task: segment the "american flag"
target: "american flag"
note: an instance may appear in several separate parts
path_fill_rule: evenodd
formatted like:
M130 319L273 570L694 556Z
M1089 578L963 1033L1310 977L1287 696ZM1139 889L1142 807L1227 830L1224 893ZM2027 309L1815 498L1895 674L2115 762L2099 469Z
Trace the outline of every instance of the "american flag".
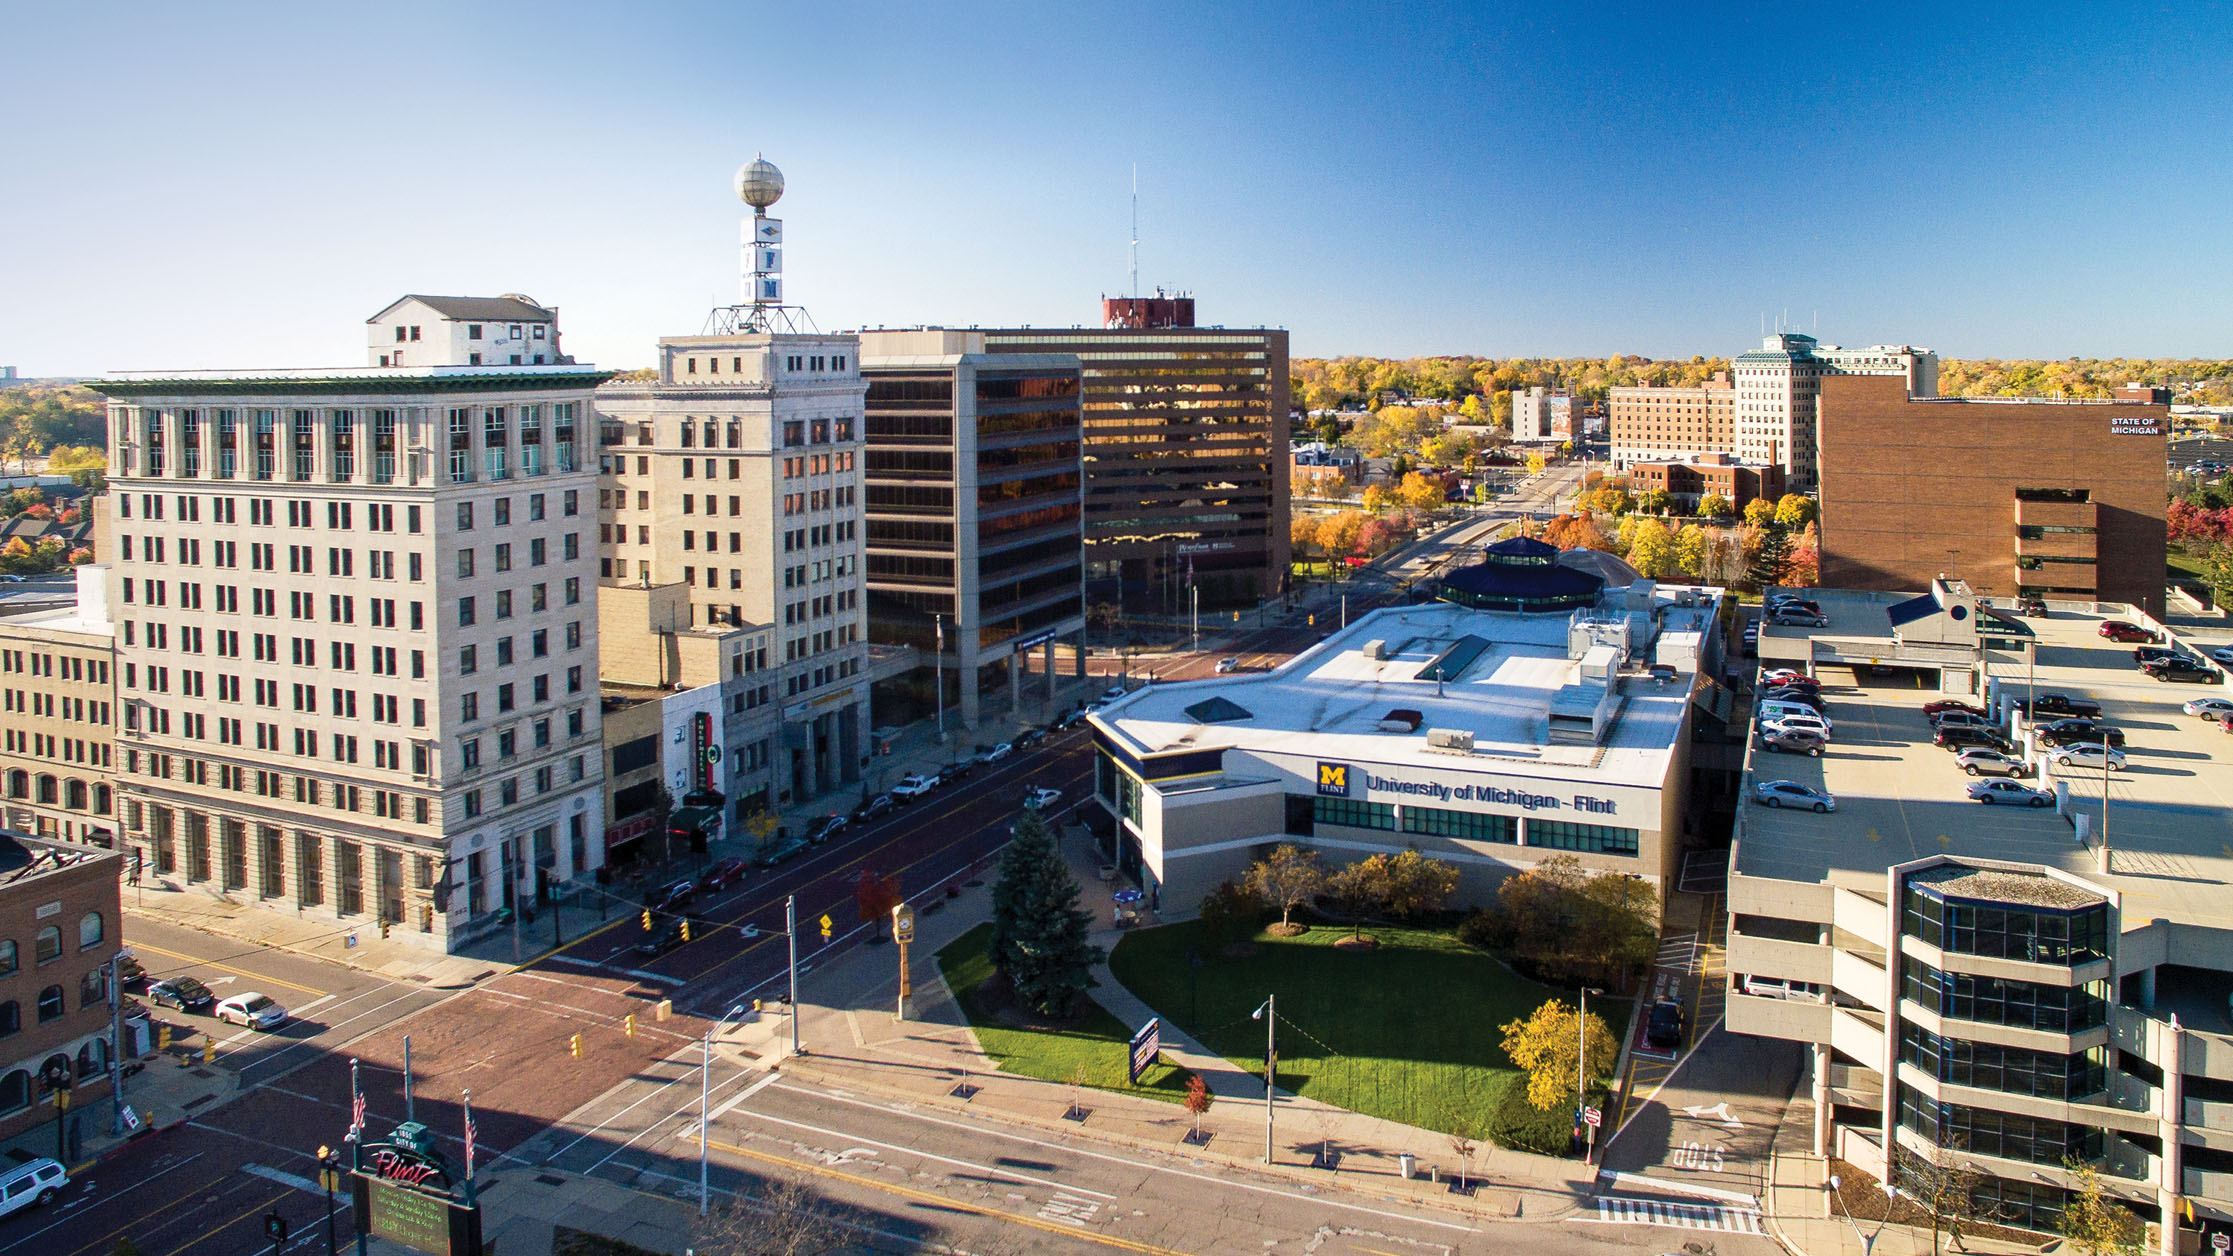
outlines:
M465 1096L464 1117L464 1163L466 1179L470 1182L474 1172L475 1147L477 1128L471 1113L469 1091Z
M353 1094L352 1103L352 1122L347 1138L354 1140L360 1135L365 1126L366 1112L366 1100L361 1091Z

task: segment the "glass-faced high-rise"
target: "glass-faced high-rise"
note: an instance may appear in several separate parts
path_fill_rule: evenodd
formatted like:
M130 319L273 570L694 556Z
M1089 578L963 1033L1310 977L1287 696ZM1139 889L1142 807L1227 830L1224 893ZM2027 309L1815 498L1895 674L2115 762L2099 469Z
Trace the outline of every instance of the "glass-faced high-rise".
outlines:
M394 924L394 936L449 947L494 926L500 909L602 865L591 392L608 374L565 365L118 374L94 386L110 397L112 605L116 623L117 769L123 835L159 877L300 915Z

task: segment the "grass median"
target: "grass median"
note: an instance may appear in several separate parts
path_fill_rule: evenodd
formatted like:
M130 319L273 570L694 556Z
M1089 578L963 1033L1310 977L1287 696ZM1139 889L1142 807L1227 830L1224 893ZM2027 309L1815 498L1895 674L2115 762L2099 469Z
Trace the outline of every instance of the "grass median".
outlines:
M1019 1014L1000 997L1000 982L987 953L991 924L980 924L936 952L941 971L984 1051L1004 1072L1066 1084L1082 1076L1082 1084L1093 1088L1177 1102L1183 1099L1189 1071L1163 1064L1151 1066L1136 1087L1128 1081L1128 1045L1132 1030L1096 1003L1074 1024L1055 1026L1036 1024Z
M1259 932L1248 955L1215 955L1193 921L1128 934L1116 946L1110 965L1119 982L1191 1036L1246 1071L1262 1071L1266 1026L1250 1016L1271 995L1276 995L1279 1080L1284 1089L1342 1108L1430 1129L1487 1137L1514 1119L1506 1094L1521 1077L1503 1049L1501 1027L1552 998L1572 996L1521 978L1493 958L1437 931L1375 927L1376 949L1336 948L1347 929L1319 927L1290 939Z

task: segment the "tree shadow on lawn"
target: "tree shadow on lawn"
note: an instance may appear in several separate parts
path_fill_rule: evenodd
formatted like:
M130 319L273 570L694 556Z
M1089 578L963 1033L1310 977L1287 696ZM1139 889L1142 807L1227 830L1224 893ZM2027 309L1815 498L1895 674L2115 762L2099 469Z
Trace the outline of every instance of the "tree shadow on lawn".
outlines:
M1257 933L1254 953L1230 958L1204 942L1199 922L1185 922L1129 934L1119 941L1110 963L1117 980L1191 1036L1246 1071L1262 1074L1264 1023L1249 1018L1269 994L1276 996L1281 1087L1343 1108L1435 1129L1464 1128L1483 1135L1516 1071L1502 1047L1502 1026L1555 997L1571 1003L1574 995L1521 978L1490 955L1465 946L1443 931L1375 927L1381 946L1368 950L1336 948L1348 929L1321 926L1292 939ZM1189 964L1189 952L1205 957L1198 968Z

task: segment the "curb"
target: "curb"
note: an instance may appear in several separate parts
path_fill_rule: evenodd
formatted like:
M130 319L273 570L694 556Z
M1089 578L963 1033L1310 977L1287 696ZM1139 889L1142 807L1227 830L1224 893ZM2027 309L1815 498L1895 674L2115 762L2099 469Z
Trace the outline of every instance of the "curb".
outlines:
M186 1116L181 1116L166 1124L159 1126L149 1126L138 1132L127 1136L80 1163L66 1169L67 1175L72 1178L94 1168L119 1153L158 1135L170 1132L187 1124L193 1118Z
M1285 1164L1262 1164L1203 1147L1153 1142L1123 1133L1067 1122L1048 1122L1026 1114L1003 1111L994 1113L944 1095L927 1095L871 1078L854 1077L839 1066L819 1066L815 1056L785 1057L769 1070L780 1075L786 1072L886 1096L949 1113L971 1113L982 1122L1020 1125L1047 1132L1067 1134L1115 1145L1216 1162L1232 1168L1256 1170L1324 1190L1335 1189L1351 1193L1371 1191L1388 1200L1458 1215L1473 1221L1491 1220L1505 1224L1555 1224L1583 1212L1582 1199L1569 1196L1538 1213L1521 1206L1515 1215L1483 1218L1479 1211L1445 1203L1433 1197L1389 1194L1399 1177L1369 1185L1340 1180L1338 1171L1313 1170ZM1507 1188L1526 1195L1564 1194L1541 1186ZM1034 1082L1038 1080L995 1072L983 1076L998 1076L1007 1080ZM1505 1185L1479 1176L1476 1180L1492 1187Z

